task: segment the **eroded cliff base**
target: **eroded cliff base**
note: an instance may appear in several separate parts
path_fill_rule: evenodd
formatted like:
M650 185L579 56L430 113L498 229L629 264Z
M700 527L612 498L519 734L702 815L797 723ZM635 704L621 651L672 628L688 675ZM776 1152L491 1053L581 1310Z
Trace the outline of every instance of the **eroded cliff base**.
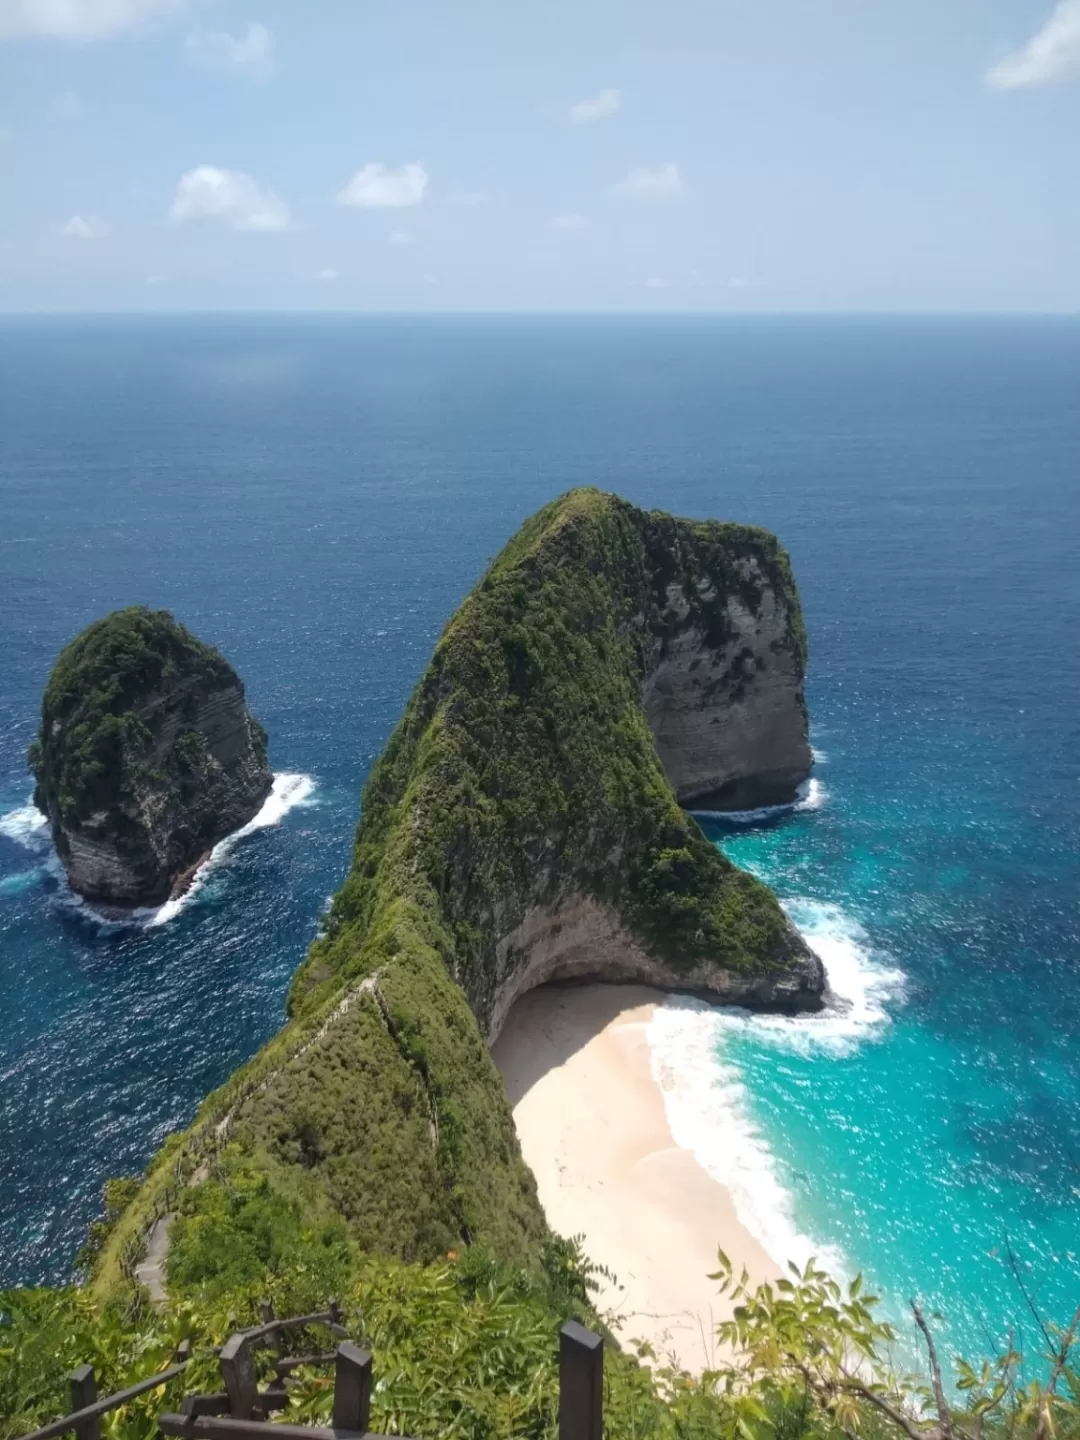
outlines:
M570 895L557 909L535 908L497 947L500 974L504 975L487 1033L488 1045L494 1045L512 1005L528 991L549 983L638 983L669 991L694 994L715 1003L788 1014L818 1012L824 1006L825 978L822 962L792 927L791 943L801 962L773 975L748 976L705 959L682 970L648 951L620 921L613 909L584 894Z

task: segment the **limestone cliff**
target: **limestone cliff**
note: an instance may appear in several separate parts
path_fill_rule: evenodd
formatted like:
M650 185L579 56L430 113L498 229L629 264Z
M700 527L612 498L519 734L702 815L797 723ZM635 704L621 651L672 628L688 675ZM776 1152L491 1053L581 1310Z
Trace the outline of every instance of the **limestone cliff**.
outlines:
M366 921L388 859L387 825L411 879L434 897L455 942L447 960L490 1042L514 997L538 982L566 978L621 979L701 992L722 1001L790 1010L818 1008L824 984L820 963L783 916L770 891L725 861L678 804L731 805L790 799L811 768L803 687L805 635L788 557L773 536L759 529L643 512L611 495L582 489L551 505L525 525L448 627L404 719L368 783L353 872L333 905L331 938L350 936ZM293 989L301 1003L314 966ZM318 948L321 966L339 947Z
M254 817L272 786L264 732L247 709L241 680L218 652L200 642L167 613L136 607L111 614L87 628L61 652L43 697L41 730L30 754L36 778L35 803L47 816L72 889L97 905L124 908L161 903L183 883L216 842Z
M656 523L659 536L650 553L663 578L673 563L679 573L665 585L661 626L654 625L642 683L643 705L663 769L681 805L703 809L741 809L790 802L811 770L803 686L805 643L798 603L788 568L772 537L745 529L737 542L735 527L710 527L680 522ZM723 535L735 549L721 559L707 543Z
M448 624L392 738L368 777L350 872L292 985L289 1024L206 1104L196 1125L155 1169L141 1213L148 1216L177 1173L202 1177L239 1157L288 1195L298 1186L342 1216L361 1244L414 1258L480 1239L508 1262L533 1260L545 1229L531 1176L522 1161L505 1092L487 1051L516 995L549 979L638 980L748 1005L811 1011L823 1004L823 969L766 887L725 860L678 800L787 798L809 769L802 685L806 643L788 559L775 538L761 530L649 513L595 490L577 490L546 507L521 528ZM132 1232L119 1231L116 1256Z

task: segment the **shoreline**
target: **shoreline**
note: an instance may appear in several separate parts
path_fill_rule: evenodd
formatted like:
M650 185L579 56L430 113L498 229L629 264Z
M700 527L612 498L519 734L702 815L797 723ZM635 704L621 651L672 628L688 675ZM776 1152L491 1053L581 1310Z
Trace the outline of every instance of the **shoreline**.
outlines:
M600 1310L614 1312L613 1328L622 1342L648 1341L661 1364L671 1357L683 1368L697 1373L714 1362L718 1352L714 1326L730 1314L707 1275L717 1267L717 1247L724 1249L737 1273L744 1265L755 1283L781 1276L781 1269L737 1217L732 1197L671 1134L662 1090L654 1076L648 1026L665 993L643 985L548 985L526 993L512 1008L491 1053L507 1088L524 1157L536 1176L540 1201L551 1227L564 1236L581 1235L588 1259L614 1272L619 1286L603 1280L595 1300Z

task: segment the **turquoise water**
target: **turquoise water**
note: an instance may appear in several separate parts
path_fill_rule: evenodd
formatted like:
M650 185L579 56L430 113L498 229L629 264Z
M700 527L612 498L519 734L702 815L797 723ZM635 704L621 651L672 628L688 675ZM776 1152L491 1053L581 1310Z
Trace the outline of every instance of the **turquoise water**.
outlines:
M906 1322L905 1301L915 1296L942 1316L939 1327L953 1347L974 1357L1004 1342L1011 1328L1033 1345L1036 1339L1017 1271L1044 1316L1068 1320L1080 1299L1080 1132L1077 1113L1077 853L1072 821L1051 795L1032 796L1024 777L1047 766L1047 754L1008 756L1006 733L999 736L990 773L986 716L974 715L933 740L935 783L918 785L894 763L883 762L879 745L908 718L882 712L878 736L870 736L856 713L818 701L818 804L756 825L705 824L725 853L776 888L794 921L820 951L838 992L854 1001L853 1011L824 1023L728 1020L714 1041L716 1057L743 1083L734 1100L747 1134L767 1146L781 1193L765 1193L757 1217L752 1183L746 1201L778 1258L817 1254L849 1275L861 1269L887 1300L891 1315ZM979 789L970 781L983 755Z
M814 802L790 814L712 831L727 852L772 882L826 958L836 989L858 1002L847 1015L791 1024L674 1014L709 1043L681 1047L689 1139L738 1180L744 1204L777 1248L810 1247L872 1277L897 1312L911 1293L941 1310L957 1345L980 1352L1026 1312L1003 1255L1008 1244L1047 1314L1064 1316L1080 1299L1080 322L1043 320L318 319L303 317L0 321L0 1283L63 1277L107 1175L129 1172L280 1024L285 988L348 861L359 791L448 615L522 518L573 483L600 483L642 504L769 525L792 553L811 639L810 703L821 761ZM189 903L157 925L102 927L70 903L29 812L25 756L47 672L64 641L98 614L134 601L167 606L236 663L271 740L271 761L288 789L276 813L230 848Z

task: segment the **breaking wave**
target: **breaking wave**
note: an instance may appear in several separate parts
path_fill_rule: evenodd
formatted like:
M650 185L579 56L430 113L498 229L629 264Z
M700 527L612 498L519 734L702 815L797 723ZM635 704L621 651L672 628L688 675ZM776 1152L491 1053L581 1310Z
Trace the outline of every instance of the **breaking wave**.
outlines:
M237 842L255 831L278 824L290 810L309 802L316 785L312 776L299 773L282 772L274 775L271 793L255 816L243 826L219 842L196 873L185 893L155 909L135 911L133 918L150 927L159 926L174 918L194 900L211 875L226 859Z
M36 870L5 878L0 884L0 893L20 893L45 872L54 877L57 885L56 901L102 928L155 927L165 924L186 909L204 887L211 874L222 865L237 842L253 832L278 824L292 809L310 803L316 785L313 777L300 773L283 772L274 775L271 793L255 816L251 820L218 843L198 870L185 894L158 907L141 908L124 915L104 915L69 888L61 863L52 846L46 817L30 803L0 817L0 833L25 848L41 855L41 863Z
M733 1041L741 1034L801 1054L815 1052L839 1059L883 1034L890 1023L888 1002L902 996L903 974L874 955L864 929L838 906L810 899L793 899L783 907L825 965L831 995L826 1010L814 1016L763 1015L735 1009L719 1009L686 997L671 997L656 1009L648 1031L653 1074L663 1093L667 1118L675 1142L692 1153L704 1169L728 1190L740 1221L779 1266L791 1261L803 1266L814 1255L837 1277L847 1273L845 1258L835 1247L819 1244L799 1228L794 1197L764 1134L754 1120L745 1081L731 1054Z
M828 799L828 793L817 777L811 777L800 786L798 796L795 800L787 803L743 810L714 811L693 809L689 813L710 821L738 825L746 825L786 815L820 809Z
M50 844L47 818L30 802L16 809L0 816L0 834L27 849L43 850Z

